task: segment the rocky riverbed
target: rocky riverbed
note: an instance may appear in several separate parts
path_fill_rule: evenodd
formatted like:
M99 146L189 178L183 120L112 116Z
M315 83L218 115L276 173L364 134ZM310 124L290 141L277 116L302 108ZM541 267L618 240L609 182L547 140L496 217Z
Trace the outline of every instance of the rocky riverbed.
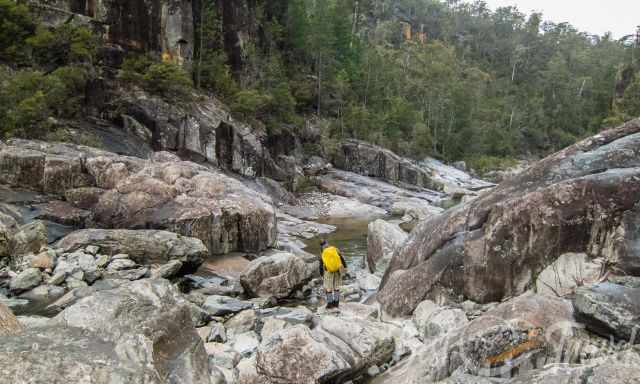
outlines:
M497 187L434 161L415 163L364 142L346 142L335 164L313 157L300 169L310 187L295 193L270 177L252 175L238 162L237 173L208 162L195 163L164 151L137 158L82 146L17 140L0 144L0 383L279 383L638 383L639 371L640 284L637 241L639 192L640 122L635 121L589 139L541 161ZM342 288L343 302L339 313L325 311L319 273L318 241L326 237L345 253L350 271Z

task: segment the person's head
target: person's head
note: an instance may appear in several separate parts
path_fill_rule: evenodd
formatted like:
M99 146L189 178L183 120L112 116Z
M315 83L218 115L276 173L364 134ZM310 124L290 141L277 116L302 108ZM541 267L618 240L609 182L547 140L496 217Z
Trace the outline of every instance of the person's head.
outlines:
M329 244L327 240L325 239L321 241L320 245L323 250L329 246Z

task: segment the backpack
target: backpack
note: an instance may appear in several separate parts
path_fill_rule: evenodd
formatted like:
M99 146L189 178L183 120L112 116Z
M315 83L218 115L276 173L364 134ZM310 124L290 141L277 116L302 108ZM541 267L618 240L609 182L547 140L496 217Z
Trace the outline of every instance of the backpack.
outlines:
M322 261L326 270L331 273L339 272L342 265L340 255L339 257L338 250L334 247L327 247L322 253Z

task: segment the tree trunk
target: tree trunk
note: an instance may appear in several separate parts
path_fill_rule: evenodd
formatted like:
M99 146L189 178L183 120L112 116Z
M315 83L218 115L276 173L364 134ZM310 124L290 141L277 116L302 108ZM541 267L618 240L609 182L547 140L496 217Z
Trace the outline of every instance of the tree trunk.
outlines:
M321 110L321 91L322 91L321 87L321 83L322 69L321 71L322 63L322 58L320 55L318 58L318 76L317 90L318 94L317 99L317 115L320 116Z
M242 68L242 52L238 35L239 29L238 10L236 7L242 6L233 1L223 1L222 4L223 11L222 22L223 26L224 46L232 72L238 78Z
M202 63L204 48L204 11L205 7L204 4L205 0L200 0L200 14L199 37L200 39L199 44L198 65L196 77L196 87L200 89L201 83L201 79Z

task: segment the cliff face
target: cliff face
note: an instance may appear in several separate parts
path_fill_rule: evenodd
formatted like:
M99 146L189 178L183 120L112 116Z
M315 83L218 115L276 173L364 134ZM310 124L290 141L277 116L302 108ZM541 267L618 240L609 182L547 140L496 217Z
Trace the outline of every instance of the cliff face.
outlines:
M44 0L38 1L34 0L30 3L38 11L40 19L49 24L58 24L66 22L74 18L78 18L93 24L102 30L107 43L119 45L126 49L160 52L165 60L170 60L179 63L188 65L193 58L194 50L194 21L192 1L188 0L56 0L50 1Z

